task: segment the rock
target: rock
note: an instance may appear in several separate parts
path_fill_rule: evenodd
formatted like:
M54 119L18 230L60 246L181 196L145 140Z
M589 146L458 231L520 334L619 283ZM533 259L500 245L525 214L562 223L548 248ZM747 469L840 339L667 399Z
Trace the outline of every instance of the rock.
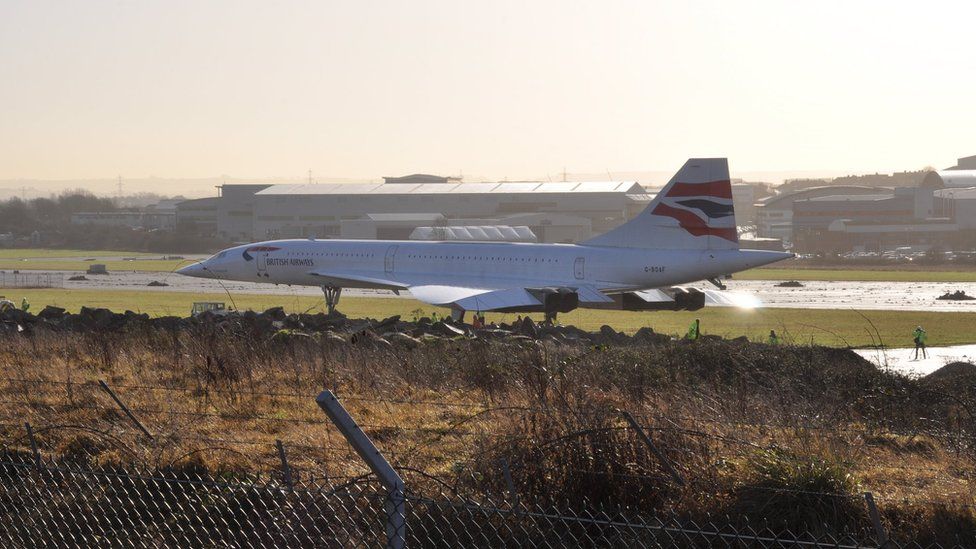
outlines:
M147 286L152 287L165 287L169 286L169 284L164 282L153 280L147 284Z
M349 338L349 342L355 345L365 344L369 342L377 337L375 334L368 330L361 330L356 332Z
M781 282L775 285L775 287L781 287L794 288L805 287L801 282L794 280L787 281Z
M283 307L275 307L267 309L260 315L271 320L280 321L284 321L287 317L286 313L284 312Z
M65 315L66 311L62 308L48 305L36 316L47 321L60 321Z
M957 361L950 363L923 377L922 380L929 383L937 382L940 383L971 383L976 382L976 365L966 362Z
M171 331L175 331L184 327L186 322L183 318L172 316L163 316L151 320L150 322L153 327Z
M82 275L75 275L68 278L69 281L85 281L89 280L86 276Z
M124 318L127 325L136 324L144 324L148 323L149 319L149 315L145 313L137 313L130 310L126 310L123 315Z
M531 318L526 317L522 321L513 331L517 334L533 339L537 339L539 336L539 332L538 328Z
M642 327L636 332L632 338L633 342L647 345L660 344L669 342L671 338L664 334L655 333L650 327Z
M0 320L0 334L15 334L19 333L23 331L23 327L19 324L3 320Z
M429 331L435 334L447 337L457 337L465 335L465 331L452 325L440 321L431 325Z
M611 327L607 325L603 325L600 329L601 342L605 344L614 343L625 343L629 338L625 334L619 333Z
M390 332L383 335L384 340L385 339L394 346L403 347L409 349L415 349L423 343L418 339L403 333L397 332Z
M0 319L5 321L23 325L35 323L36 317L33 315L18 308L13 307L4 310L0 315Z
M323 313L318 313L314 314L304 314L298 315L298 320L306 329L320 332L332 329L344 323L344 319L340 320L332 320Z
M510 331L501 329L481 329L474 332L475 337L483 339L502 339L508 337L512 335Z
M953 292L948 292L936 298L939 300L960 301L976 300L976 297L967 295L965 291L959 290Z
M298 341L312 341L314 337L310 334L290 329L281 329L274 333L271 340L277 343L282 343Z
M289 314L283 321L283 326L287 329L301 329L305 328L305 324L302 321L300 315L294 314Z
M392 331L396 331L395 328L401 319L400 315L396 315L373 324L371 328L374 332L380 333Z
M328 331L323 334L322 338L322 342L333 346L346 346L349 342L344 338L340 335L332 331Z

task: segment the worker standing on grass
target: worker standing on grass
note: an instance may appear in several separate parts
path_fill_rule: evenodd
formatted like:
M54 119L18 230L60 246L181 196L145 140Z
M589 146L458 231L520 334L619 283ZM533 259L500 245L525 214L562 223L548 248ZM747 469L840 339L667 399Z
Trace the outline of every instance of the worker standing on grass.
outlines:
M26 297L22 298L21 309L24 313L28 311L30 307L30 303Z
M771 330L769 335L768 338L767 343L770 345L778 345L781 343L780 342L779 338L774 330Z
M927 358L926 348L927 334L921 326L917 326L913 333L913 338L915 345L915 353L914 360L918 360L919 350L921 349L923 358Z
M686 335L686 339L693 341L699 339L700 333L700 321L697 317L691 324Z

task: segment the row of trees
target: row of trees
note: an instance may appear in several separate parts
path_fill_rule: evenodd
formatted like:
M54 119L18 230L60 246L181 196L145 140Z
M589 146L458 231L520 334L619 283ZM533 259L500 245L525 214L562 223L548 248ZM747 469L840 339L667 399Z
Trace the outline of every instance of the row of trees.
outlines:
M177 231L151 231L135 230L128 227L71 225L71 215L82 212L112 212L120 209L113 199L98 197L84 190L71 190L55 197L26 200L15 198L0 202L0 233L11 233L18 238L17 245L24 246L32 245L26 238L36 231L41 234L41 245L48 248L103 249L168 253L207 253L226 247L227 243L218 239L200 236L190 227L177 227Z
M12 233L16 235L26 235L36 231L48 231L61 229L70 224L72 214L81 212L108 211L116 211L116 206L112 199L98 197L84 190L65 191L59 196L48 198L37 198L26 201L16 197L0 203L0 233Z

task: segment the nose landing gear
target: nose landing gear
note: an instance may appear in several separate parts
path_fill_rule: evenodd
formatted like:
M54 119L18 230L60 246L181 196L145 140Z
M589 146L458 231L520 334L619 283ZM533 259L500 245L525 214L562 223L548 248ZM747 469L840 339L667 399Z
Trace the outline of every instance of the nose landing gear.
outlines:
M325 297L327 312L330 315L334 314L340 298L342 290L342 287L330 286L322 286Z

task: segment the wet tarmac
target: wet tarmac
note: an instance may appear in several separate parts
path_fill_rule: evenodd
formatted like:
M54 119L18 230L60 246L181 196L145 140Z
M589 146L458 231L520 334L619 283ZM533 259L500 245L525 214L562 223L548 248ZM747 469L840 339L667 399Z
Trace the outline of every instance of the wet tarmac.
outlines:
M804 281L802 288L776 288L777 281L729 280L727 284L730 292L755 295L763 307L793 308L928 311L965 311L976 312L976 301L941 301L936 298L947 292L962 290L976 296L976 283ZM118 271L105 275L86 275L87 280L69 281L68 276L79 275L77 271L64 271L64 287L68 289L89 290L146 290L151 281L165 282L168 286L150 288L154 291L221 293L225 292L282 295L321 295L319 288L190 278L171 273ZM381 290L347 290L344 295L354 295L396 298L392 292ZM688 285L714 290L709 283ZM410 297L405 291L402 297Z
M949 347L930 347L926 349L927 358L920 356L919 360L914 358L915 354L914 348L892 348L883 350L867 349L861 349L854 351L882 368L914 376L922 376L927 375L952 362L976 362L976 345L961 345Z

